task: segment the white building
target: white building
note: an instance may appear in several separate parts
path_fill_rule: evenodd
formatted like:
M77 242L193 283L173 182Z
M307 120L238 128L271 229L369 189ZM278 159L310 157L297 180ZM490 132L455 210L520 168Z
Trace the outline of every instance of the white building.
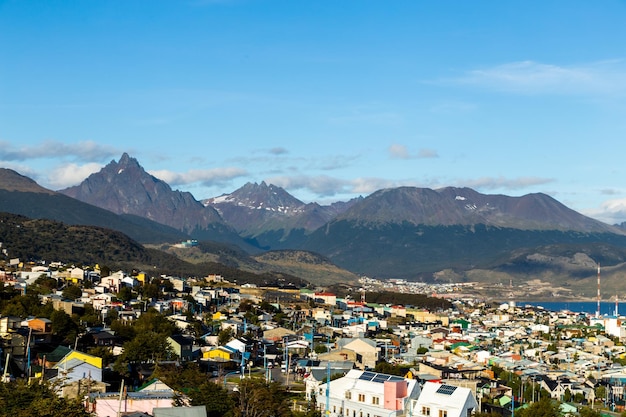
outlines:
M426 382L422 388L419 398L410 402L410 410L407 415L411 417L469 417L478 405L472 393L471 389L467 388L432 382Z
M417 380L407 379L402 377L359 370L351 370L343 377L320 385L316 395L316 402L321 410L335 417L383 417L402 416L406 414L409 401L418 399L420 389Z

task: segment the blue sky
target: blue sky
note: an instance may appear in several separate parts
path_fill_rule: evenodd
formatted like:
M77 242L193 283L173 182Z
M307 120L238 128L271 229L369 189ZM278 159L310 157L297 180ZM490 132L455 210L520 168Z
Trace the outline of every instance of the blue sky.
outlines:
M233 191L249 181L274 183L304 201L330 202L368 194L381 188L405 185L424 187L467 186L484 193L516 196L543 191L579 212L610 223L626 221L625 155L626 147L626 1L388 1L348 0L336 1L256 0L42 1L0 0L0 166L16 170L52 190L74 185L127 151L149 172L201 200Z

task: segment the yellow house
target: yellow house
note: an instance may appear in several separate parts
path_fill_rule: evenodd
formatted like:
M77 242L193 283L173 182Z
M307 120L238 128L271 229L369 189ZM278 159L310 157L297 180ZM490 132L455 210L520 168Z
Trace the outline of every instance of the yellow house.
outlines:
M141 272L137 274L135 278L142 284L142 285L147 283L148 282L146 273L145 272Z
M218 346L207 351L203 352L203 359L208 360L212 360L222 362L233 360L234 351L226 347Z
M212 315L212 320L221 320L226 319L225 315L222 314L222 312L218 311Z
M97 368L102 369L103 365L103 361L102 358L74 350L73 350L64 357L62 361L68 361L72 359L77 359L81 361L85 362Z

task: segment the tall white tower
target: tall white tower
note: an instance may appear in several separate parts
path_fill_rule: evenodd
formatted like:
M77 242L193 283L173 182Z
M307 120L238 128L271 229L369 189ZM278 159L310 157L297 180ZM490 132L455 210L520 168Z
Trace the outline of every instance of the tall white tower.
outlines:
M600 272L600 263L598 263L597 270L597 306L596 317L597 319L600 315L600 299L601 301L600 290L601 281Z

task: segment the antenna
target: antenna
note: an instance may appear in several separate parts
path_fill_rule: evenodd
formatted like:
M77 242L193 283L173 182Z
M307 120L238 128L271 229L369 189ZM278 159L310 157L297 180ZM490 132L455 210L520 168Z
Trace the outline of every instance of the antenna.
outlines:
M597 268L597 305L596 317L597 319L600 315L600 288L601 282L600 267L600 263L598 263Z

